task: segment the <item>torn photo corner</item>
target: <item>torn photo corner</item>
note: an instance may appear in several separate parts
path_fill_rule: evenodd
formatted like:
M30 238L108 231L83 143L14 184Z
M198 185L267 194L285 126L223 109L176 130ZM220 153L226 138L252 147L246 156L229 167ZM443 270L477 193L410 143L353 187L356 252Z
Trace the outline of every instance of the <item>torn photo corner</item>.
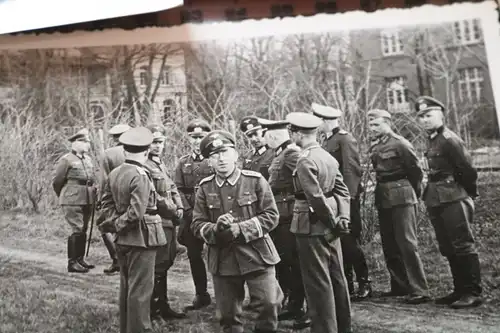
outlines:
M154 12L166 10L183 5L183 0L105 0L105 6L102 1L96 0L77 1L57 0L0 0L0 34L4 34L45 28L92 21Z

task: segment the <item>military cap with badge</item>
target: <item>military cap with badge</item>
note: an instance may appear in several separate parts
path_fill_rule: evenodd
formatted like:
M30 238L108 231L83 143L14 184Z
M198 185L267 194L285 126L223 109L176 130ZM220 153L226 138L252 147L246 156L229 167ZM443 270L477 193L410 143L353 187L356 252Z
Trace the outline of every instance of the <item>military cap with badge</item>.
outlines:
M90 142L90 134L88 129L84 128L80 130L79 131L68 138L68 141L72 142L79 141L86 142Z
M165 134L165 130L163 126L157 125L149 125L147 128L150 130L153 136L153 142L158 141L164 141L166 138Z
M391 114L388 111L380 109L373 109L367 112L367 116L368 120L378 119L379 118L383 118L391 120L392 118Z
M295 132L308 132L316 130L318 127L322 125L323 121L318 117L312 114L303 112L292 112L287 115L285 119L289 123L289 127L290 131Z
M248 116L243 118L240 122L240 129L246 136L250 135L256 131L260 129L262 129L262 125L260 123L258 118L254 116Z
M137 127L129 130L124 133L120 136L119 141L123 146L125 151L132 153L137 153L145 151L148 149L153 141L153 135L149 129L145 127Z
M321 105L316 103L312 103L311 107L313 111L313 115L326 120L339 119L342 115L342 111L338 109L332 107Z
M211 127L208 122L205 121L200 119L196 119L196 120L191 121L188 125L186 130L189 136L203 136L209 132L211 131Z
M277 121L265 119L259 119L259 122L262 128L263 129L267 131L278 130L285 129L289 126L289 122L285 120L279 120Z
M417 116L424 114L427 112L435 110L444 112L445 111L445 107L443 103L432 97L428 96L421 96L416 99L415 104L415 108L417 112Z
M229 148L235 148L235 139L232 134L226 131L220 130L216 130L211 132L201 141L200 146L200 150L203 157L207 158L216 153L227 150Z
M116 136L118 136L129 130L131 128L129 125L125 124L118 124L114 126L108 131L109 135Z

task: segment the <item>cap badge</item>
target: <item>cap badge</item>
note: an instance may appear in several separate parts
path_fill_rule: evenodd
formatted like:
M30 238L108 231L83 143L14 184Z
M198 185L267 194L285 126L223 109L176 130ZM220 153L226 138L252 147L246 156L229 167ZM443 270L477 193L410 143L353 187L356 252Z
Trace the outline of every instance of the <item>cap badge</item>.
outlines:
M419 110L422 110L427 108L428 107L426 103L421 103L419 106Z
M202 128L200 127L195 127L193 131L195 133L201 133L202 132Z
M223 143L221 139L215 139L212 144L212 145L214 148L219 147L223 145Z
M153 133L153 137L156 138L161 137L163 136L161 132L157 131Z
M247 126L247 130L250 130L254 128L255 127L251 124L248 124Z

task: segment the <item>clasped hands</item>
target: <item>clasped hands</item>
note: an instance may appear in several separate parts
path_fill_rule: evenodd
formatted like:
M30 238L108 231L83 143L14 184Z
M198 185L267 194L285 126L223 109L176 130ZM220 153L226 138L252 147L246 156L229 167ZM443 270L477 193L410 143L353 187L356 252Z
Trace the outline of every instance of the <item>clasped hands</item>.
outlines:
M237 239L240 234L240 227L238 223L234 223L235 219L230 213L227 213L222 215L217 219L215 227L215 233L218 244L219 243L222 245L228 244Z
M330 242L340 237L350 234L351 230L350 229L350 221L348 218L344 217L339 217L335 226L333 230L329 229L327 229L327 234L326 232L325 236L328 242Z

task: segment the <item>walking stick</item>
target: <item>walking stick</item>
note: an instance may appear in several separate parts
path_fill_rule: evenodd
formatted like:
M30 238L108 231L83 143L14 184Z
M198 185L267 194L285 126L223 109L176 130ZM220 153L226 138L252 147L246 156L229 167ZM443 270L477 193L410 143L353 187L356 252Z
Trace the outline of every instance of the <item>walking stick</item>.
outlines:
M89 254L90 244L92 236L93 228L94 225L95 209L96 208L95 199L92 205L92 207L91 222L89 234L87 242L86 258Z

